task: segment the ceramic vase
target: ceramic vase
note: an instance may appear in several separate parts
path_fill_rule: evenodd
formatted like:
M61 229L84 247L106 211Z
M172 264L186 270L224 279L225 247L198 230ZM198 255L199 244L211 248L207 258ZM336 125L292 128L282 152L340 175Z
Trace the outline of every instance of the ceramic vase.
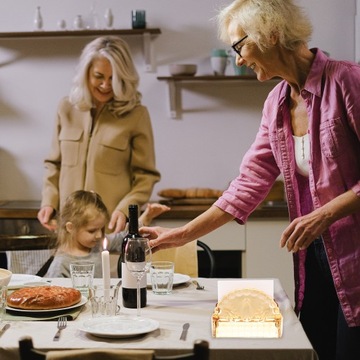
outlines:
M105 20L105 24L106 28L111 29L113 25L113 21L114 19L112 11L110 8L107 8L105 12L104 18Z
M35 13L34 20L34 30L37 31L42 30L43 26L43 21L41 13L41 9L40 6L38 6Z

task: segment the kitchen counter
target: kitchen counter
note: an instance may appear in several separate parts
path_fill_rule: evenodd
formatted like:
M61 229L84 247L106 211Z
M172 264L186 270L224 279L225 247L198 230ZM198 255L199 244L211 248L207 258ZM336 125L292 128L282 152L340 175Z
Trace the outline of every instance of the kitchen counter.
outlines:
M27 201L0 201L0 218L8 218L36 219L40 205L40 201L33 200ZM212 205L170 205L171 210L160 215L157 219L192 219L208 209ZM260 206L251 214L250 219L252 220L268 218L281 219L288 219L288 214L287 207L285 202L269 202Z

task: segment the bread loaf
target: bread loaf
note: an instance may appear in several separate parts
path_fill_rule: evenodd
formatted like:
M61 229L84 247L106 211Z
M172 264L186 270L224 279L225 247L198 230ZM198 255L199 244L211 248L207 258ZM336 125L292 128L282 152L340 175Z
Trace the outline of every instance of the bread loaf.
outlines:
M36 287L22 288L13 292L7 298L7 305L14 308L28 310L46 310L64 308L74 305L80 302L81 298L81 293L77 289L57 286L40 286Z
M160 190L158 193L159 196L167 198L217 198L222 195L222 190L213 189L209 188L199 188L196 187L192 188L184 188L186 189L171 188Z

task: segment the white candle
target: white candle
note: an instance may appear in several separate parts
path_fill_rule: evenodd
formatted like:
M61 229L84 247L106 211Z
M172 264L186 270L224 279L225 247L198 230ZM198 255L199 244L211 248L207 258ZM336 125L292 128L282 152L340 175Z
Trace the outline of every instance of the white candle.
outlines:
M106 250L107 246L107 240L108 239L104 238L102 256L102 271L103 279L104 297L105 301L109 301L110 299L110 265L109 252L110 251Z

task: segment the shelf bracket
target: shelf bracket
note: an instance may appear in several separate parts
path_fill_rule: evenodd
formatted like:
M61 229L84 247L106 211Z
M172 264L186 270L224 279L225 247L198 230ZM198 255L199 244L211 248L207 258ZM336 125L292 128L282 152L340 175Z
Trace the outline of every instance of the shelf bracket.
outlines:
M181 107L181 93L179 89L175 80L168 80L168 92L170 112L170 118L174 119L178 119L180 118L180 114L179 110Z
M153 51L150 32L144 32L143 35L143 47L145 66L145 71L148 72L155 72L155 66L153 58Z

